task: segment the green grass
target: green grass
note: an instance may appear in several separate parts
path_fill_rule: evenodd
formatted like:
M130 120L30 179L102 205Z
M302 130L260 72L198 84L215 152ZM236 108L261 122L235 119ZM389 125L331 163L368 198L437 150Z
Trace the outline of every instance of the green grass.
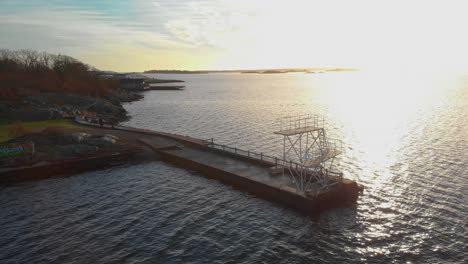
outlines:
M22 122L23 125L25 129L30 130L35 130L44 129L48 127L72 128L74 128L79 127L69 122L69 120L61 119L58 120L47 120L43 121L27 122ZM11 123L9 124L1 124L0 127L0 142L5 142L15 137L10 135L9 134L10 128L15 124Z

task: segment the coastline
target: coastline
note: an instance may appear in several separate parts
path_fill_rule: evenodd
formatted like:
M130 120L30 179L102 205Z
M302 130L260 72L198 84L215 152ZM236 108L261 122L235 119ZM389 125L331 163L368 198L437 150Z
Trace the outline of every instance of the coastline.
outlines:
M251 69L229 70L148 70L143 73L166 74L200 74L223 73L247 73L258 74L279 73L297 73L301 72L305 73L314 72L323 72L346 71L356 71L359 69L353 68L280 68L276 69Z
M56 175L75 173L94 170L125 163L138 162L155 159L154 154L147 151L135 140L137 136L123 133L111 128L130 118L122 103L137 101L143 99L145 90L132 90L119 88L115 90L109 95L105 97L96 97L63 93L45 93L28 96L15 100L6 100L0 101L0 127L2 131L0 135L0 145L8 152L7 146L27 142L32 142L34 150L32 156L19 155L10 157L6 155L0 161L0 183L45 178ZM163 84L184 82L177 80L166 80L152 79L153 83ZM87 126L75 121L75 119L85 119L95 124ZM104 124L101 128L98 124L100 119ZM178 85L175 90L181 90Z
M107 96L86 95L67 93L47 92L49 93L38 93L11 100L0 100L0 124L6 124L19 121L26 122L50 120L54 120L66 118L73 118L79 116L84 116L96 120L99 118L110 124L117 124L129 120L130 117L122 104L140 100L144 98L144 92L152 90L183 90L185 86L181 85L165 85L170 84L184 83L180 80L148 79L144 81L150 85L145 89L130 89L122 87L114 89Z

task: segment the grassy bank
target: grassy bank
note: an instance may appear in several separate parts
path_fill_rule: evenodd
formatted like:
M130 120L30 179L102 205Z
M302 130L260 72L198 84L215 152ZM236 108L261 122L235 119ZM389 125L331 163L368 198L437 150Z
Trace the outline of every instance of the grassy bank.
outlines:
M63 129L70 128L77 128L79 127L69 122L69 120L63 119L59 119L57 120L50 120L30 122L19 122L4 124L0 124L0 142L4 142L12 139L29 133L33 133L40 132L48 128L59 128Z

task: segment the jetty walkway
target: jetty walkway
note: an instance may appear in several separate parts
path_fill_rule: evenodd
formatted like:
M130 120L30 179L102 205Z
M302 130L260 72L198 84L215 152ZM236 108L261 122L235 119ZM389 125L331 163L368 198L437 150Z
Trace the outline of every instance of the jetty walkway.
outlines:
M259 153L239 149L214 143L213 140L204 140L176 134L160 132L150 130L133 128L124 126L113 126L105 125L101 127L97 124L91 123L78 119L74 121L78 125L105 130L110 134L128 139L132 138L143 145L148 147L160 155L164 159L180 165L184 167L189 167L198 170L202 167L204 172L210 171L206 176L210 177L213 172L222 173L228 175L234 175L260 182L279 189L286 189L292 192L296 192L294 184L289 176L271 172L273 168L279 165L280 159Z
M287 173L283 173L285 167L294 168L293 162L262 154L217 144L212 139L205 140L174 134L120 126L107 126L101 127L97 124L90 123L77 119L75 123L81 126L94 128L98 131L112 134L130 141L134 141L158 154L161 159L185 168L192 169L201 172L205 177L213 178L253 194L298 210L308 214L315 213L334 207L346 206L354 203L359 195L360 189L356 182L340 177L329 178L335 183L329 188L324 189L309 180L310 185L307 193L301 192L298 183Z
M205 140L174 134L121 126L100 125L79 119L71 121L75 124L74 128L67 129L67 134L82 132L98 135L110 134L119 138L124 149L120 151L62 160L46 160L25 165L0 169L0 182L6 183L72 173L95 169L100 167L134 159L141 160L147 160L160 159L183 167L201 172L204 176L216 179L235 187L271 201L277 202L306 213L316 213L326 209L353 204L357 199L360 189L356 182L337 176L330 175L326 176L329 184L325 188L313 173L320 175L321 171L305 171L300 164L255 152L247 151L215 143L213 139Z

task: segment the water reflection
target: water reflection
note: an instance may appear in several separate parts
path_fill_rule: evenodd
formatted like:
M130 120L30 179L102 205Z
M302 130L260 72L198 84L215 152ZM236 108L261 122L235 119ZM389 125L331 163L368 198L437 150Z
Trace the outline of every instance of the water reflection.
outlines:
M186 262L203 263L224 262L228 259L236 263L279 262L401 263L406 262L433 263L463 263L466 258L466 222L468 210L465 191L468 187L468 130L468 89L462 85L451 86L451 82L444 82L443 89L431 88L435 82L382 78L379 82L363 73L339 73L316 75L182 75L156 76L169 79L180 78L187 80L185 92L147 92L145 99L126 106L132 115L129 125L179 133L205 138L209 137L247 149L257 149L276 155L282 139L272 134L275 117L288 114L319 113L327 117L332 135L346 142L347 150L341 165L347 176L355 177L367 187L355 207L328 211L317 219L310 219L285 208L242 192L187 170L156 162L28 183L1 189L0 222L0 259L21 263L36 259L52 262L75 262L92 263L104 259L108 262ZM381 84L385 87L398 87L390 91L372 90ZM405 92L415 86L424 99L418 97L417 92Z
M465 218L462 208L452 209L459 203L460 187L468 177L462 164L468 160L462 146L468 147L463 137L467 132L467 89L452 79L439 78L439 76L417 76L360 72L345 73L268 75L223 75L195 76L177 75L186 81L186 93L148 93L144 101L127 106L134 117L128 124L137 126L169 131L200 137L213 137L218 141L246 149L262 150L266 153L280 155L281 139L272 134L275 119L280 116L316 113L326 116L331 137L341 139L347 147L340 165L347 177L355 178L367 187L357 204L355 216L346 218L340 211L330 212L325 218L327 222L335 216L340 226L346 222L352 231L352 246L346 243L342 247L371 259L398 259L411 262L415 256L430 255L435 246L444 245L460 257L460 245L454 244L454 239L460 239L460 233L450 238L433 234L441 234L447 225L454 225ZM457 212L449 217L443 216L448 207ZM174 76L156 76L162 78L174 78Z
M387 168L398 161L398 152L406 145L411 133L414 133L415 124L420 124L421 120L436 114L434 108L442 98L446 98L451 89L445 84L439 86L434 80L430 80L426 77L421 80L417 77L380 75L374 75L367 73L347 73L345 78L334 78L335 76L326 77L320 84L323 88L320 99L328 103L328 115L340 126L339 136L353 147L352 151L359 156L359 160L363 161L365 166L378 169Z

